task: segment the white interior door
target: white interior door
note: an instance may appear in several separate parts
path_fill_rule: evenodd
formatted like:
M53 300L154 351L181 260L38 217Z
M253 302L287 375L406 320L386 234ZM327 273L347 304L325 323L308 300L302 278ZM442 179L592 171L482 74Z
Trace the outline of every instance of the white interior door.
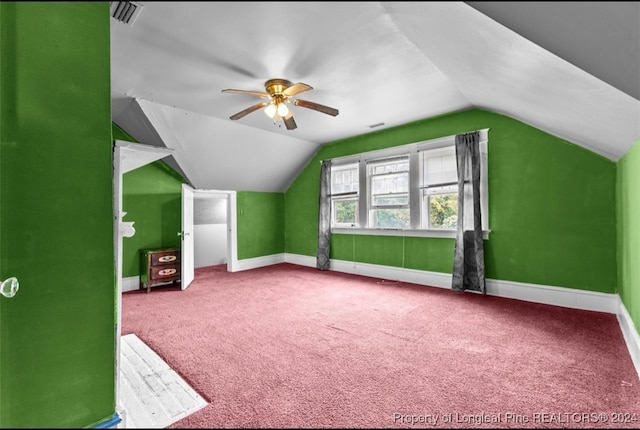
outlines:
M194 279L194 269L195 265L194 248L194 189L186 184L182 184L182 230L180 234L182 239L181 254L181 290L186 289Z

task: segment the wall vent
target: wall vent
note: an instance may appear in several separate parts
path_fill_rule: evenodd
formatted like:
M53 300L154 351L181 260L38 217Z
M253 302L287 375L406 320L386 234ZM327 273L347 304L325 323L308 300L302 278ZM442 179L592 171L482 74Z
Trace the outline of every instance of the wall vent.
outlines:
M111 13L111 17L118 21L126 24L132 26L139 15L143 7L142 4L130 1L112 1L110 5Z

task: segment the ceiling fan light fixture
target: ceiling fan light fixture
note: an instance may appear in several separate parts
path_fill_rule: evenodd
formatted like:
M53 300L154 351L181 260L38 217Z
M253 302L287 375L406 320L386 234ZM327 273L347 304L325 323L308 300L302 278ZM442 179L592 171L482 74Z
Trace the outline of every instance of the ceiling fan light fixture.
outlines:
M298 128L293 116L292 109L287 106L287 103L324 113L328 115L335 116L339 113L337 109L306 100L296 99L291 98L303 92L314 89L310 85L299 82L295 84L285 79L271 79L265 82L265 88L266 92L242 90L238 89L223 89L221 92L251 95L265 99L269 99L269 102L261 102L253 105L231 116L230 120L237 120L256 110L263 108L265 114L273 120L274 124L281 120L289 131Z
M282 102L278 104L277 109L278 115L282 117L286 117L289 112L289 109L284 102Z
M272 103L265 107L264 111L267 116L271 118L273 118L278 110L278 109L274 103Z

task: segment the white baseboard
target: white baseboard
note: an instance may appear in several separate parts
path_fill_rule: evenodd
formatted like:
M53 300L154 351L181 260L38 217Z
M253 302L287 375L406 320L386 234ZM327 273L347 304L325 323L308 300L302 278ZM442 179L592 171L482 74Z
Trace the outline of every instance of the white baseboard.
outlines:
M562 287L533 284L510 281L486 279L487 294L502 297L578 309L595 311L616 314L618 310L618 302L619 298L618 294L606 293L575 289Z
M133 291L139 289L140 278L138 275L133 277L123 278L122 288L122 292ZM158 286L175 285L172 280L171 282L157 283L153 284L152 288Z
M276 254L265 256L247 259L238 260L237 263L238 263L235 271L239 271L252 269L267 266L285 262L285 256L284 252L279 254Z
M639 377L640 379L640 337L633 321L624 304L620 298L618 298L618 307L617 318L631 357Z
M285 261L285 254L277 254L241 260L237 260L237 264L234 271L239 271L252 269L281 263ZM139 289L140 276L135 276L133 277L123 278L122 283L122 292L137 290Z
M442 288L450 288L452 275L448 274L387 266L364 263L355 263L351 261L331 260L330 265L331 270L390 280L406 282Z
M633 362L640 377L640 337L631 318L618 294L613 294L551 286L499 280L486 279L487 294L495 296L578 309L616 314ZM332 259L330 263L330 270L390 280L394 280L447 289L451 287L452 274L418 270ZM285 262L308 267L316 267L316 257L287 253L283 253L248 259L238 260L238 270L247 270ZM139 286L139 276L123 278L123 291L137 290Z
M310 267L316 267L316 258L314 257L297 254L285 253L285 262L298 265Z
M130 277L124 278L122 280L122 292L137 290L139 289L140 277L138 276L132 276L134 277Z
M487 294L502 297L579 309L596 311L616 314L618 310L618 294L612 294L559 287L499 280L486 279ZM391 280L395 280L443 288L451 288L452 274L411 269L332 259L330 263L330 269L336 271ZM315 257L292 254L285 254L285 261L295 264L312 267L316 267L316 261Z
M486 279L487 294L502 297L571 308L609 313L616 315L634 365L640 378L640 337L631 318L618 294L605 293L559 287L500 280ZM390 280L395 280L442 288L451 288L452 275L444 273L418 270L331 259L330 264L330 270ZM285 262L311 267L316 267L316 257L286 253Z

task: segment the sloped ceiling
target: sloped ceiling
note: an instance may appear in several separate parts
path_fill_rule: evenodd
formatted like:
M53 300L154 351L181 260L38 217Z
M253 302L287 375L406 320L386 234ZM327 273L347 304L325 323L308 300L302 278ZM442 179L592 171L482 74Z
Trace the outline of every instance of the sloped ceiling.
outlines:
M635 98L640 100L640 4L636 2L589 1L581 2L465 2L505 26L549 51Z
M284 191L322 144L442 114L475 107L500 112L617 161L640 137L640 3L595 2L599 7L590 7L591 2L498 2L447 2L144 2L142 11L132 26L111 19L112 120L142 143L172 148L175 154L168 162L197 188L225 190ZM340 109L336 117L300 107L293 107L298 129L288 130L257 111L233 122L228 117L262 100L251 95L221 93L224 88L264 91L264 82L272 77L307 83L315 88L297 97ZM525 15L540 25L526 24Z

